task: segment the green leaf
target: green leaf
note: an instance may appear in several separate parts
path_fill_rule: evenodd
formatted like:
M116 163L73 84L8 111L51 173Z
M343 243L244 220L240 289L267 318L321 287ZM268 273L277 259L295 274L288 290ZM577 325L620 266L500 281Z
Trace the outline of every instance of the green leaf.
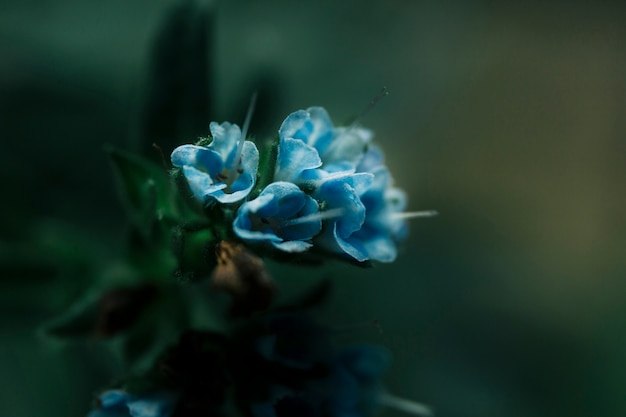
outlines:
M73 338L84 338L94 336L95 326L98 316L98 306L99 294L94 291L80 300L64 313L57 317L52 319L41 327L40 333L44 335L62 339Z
M154 41L150 57L148 79L137 139L141 152L147 155L156 155L152 147L154 142L167 152L182 143L194 141L196 137L207 133L208 118L212 113L211 93L214 87L210 84L213 73L211 62L214 32L211 28L213 21L213 7L202 1L179 1L170 9Z
M172 248L175 256L178 262L178 268L175 272L180 281L196 281L209 275L216 264L215 253L216 238L213 232L204 224L190 224L176 227L172 237Z
M149 306L132 326L118 341L117 347L123 361L131 368L135 370L144 370L149 368L166 347L174 343L178 338L180 333L189 327L186 311L186 303L177 285L162 288L161 295Z
M278 150L279 140L277 136L273 141L264 143L259 145L259 166L256 186L251 193L249 199L252 199L259 195L266 186L273 182Z
M121 192L121 198L127 209L130 217L143 233L148 234L154 220L161 220L167 218L175 218L178 214L175 189L171 183L169 176L164 169L139 156L109 147L107 150L111 158Z

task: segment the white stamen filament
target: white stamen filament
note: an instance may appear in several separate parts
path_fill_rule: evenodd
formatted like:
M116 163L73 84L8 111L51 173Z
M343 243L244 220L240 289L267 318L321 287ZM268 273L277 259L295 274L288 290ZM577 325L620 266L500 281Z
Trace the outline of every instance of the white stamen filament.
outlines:
M350 126L348 130L354 129L359 123L363 117L377 105L380 100L389 94L386 86L383 86L377 94L368 104L360 114L355 119Z
M392 213L391 216L394 219L409 219L414 218L433 217L438 215L438 212L434 210L425 210L427 211L407 212Z
M378 400L381 405L406 413L426 417L432 417L434 414L431 408L423 404L395 396L388 393L383 393L378 396Z
M345 212L345 208L337 208L311 214L294 219L289 220L282 223L283 226L290 226L310 222L318 220L322 220L341 216Z
M238 146L236 157L234 161L235 166L239 167L241 160L241 155L243 148L244 143L246 139L247 133L253 113L255 108L257 96L257 91L252 95L244 123L242 127L241 136Z

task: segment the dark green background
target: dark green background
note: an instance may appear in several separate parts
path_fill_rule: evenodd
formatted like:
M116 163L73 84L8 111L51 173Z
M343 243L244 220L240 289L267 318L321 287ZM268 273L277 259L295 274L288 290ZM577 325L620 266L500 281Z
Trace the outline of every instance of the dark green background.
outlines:
M623 2L367 1L233 1L215 3L208 33L210 83L192 90L208 96L206 120L242 122L251 91L260 90L259 107L250 131L260 138L273 135L289 111L322 104L338 124L359 113L384 84L391 92L362 122L374 130L398 185L410 194L410 210L438 209L440 217L413 221L411 235L395 263L365 270L338 263L308 271L292 266L270 265L285 297L322 276L334 276L337 288L323 316L337 331L338 343L365 340L389 346L396 358L387 380L390 392L433 405L439 417L482 417L617 416L626 414L626 283L626 215L626 7ZM103 146L104 142L136 151L150 78L150 52L175 0L142 1L4 0L0 3L0 167L2 186L0 254L5 261L19 255L35 266L59 253L70 259L90 249L104 265L120 253L125 223ZM63 310L80 293L81 285L60 296L35 267L26 290L12 281L23 278L4 272L0 309L0 416L84 416L94 392L120 371L104 347L93 341L62 346L37 339L35 330L41 321ZM177 143L193 142L196 136L163 140L157 125L154 136L168 154ZM39 241L35 251L24 242Z

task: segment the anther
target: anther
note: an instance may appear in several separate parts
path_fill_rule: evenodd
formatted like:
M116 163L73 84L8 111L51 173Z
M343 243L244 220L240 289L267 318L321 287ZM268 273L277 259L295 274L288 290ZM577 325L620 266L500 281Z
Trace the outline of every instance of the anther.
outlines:
M388 95L389 93L386 86L383 86L377 94L367 105L355 119L352 123L349 128L350 130L356 127L364 116L370 111L379 103L381 99Z

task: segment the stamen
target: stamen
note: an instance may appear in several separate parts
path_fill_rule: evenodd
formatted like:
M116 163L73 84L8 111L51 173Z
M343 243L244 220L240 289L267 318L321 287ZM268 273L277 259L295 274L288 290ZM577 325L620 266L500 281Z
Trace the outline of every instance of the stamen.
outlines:
M341 216L345 212L345 208L337 208L311 214L294 219L289 220L282 223L283 226L290 226L309 222L318 220L322 220Z
M380 100L389 94L386 86L383 86L377 94L368 104L352 123L349 128L350 130L356 127L360 122L363 117L377 105Z
M378 396L378 400L381 405L406 413L426 417L432 417L434 414L431 408L423 404L395 396L388 393L383 393Z
M438 215L438 212L434 210L428 210L424 211L410 212L406 212L392 213L390 216L394 219L407 219L414 218L433 217Z
M254 92L251 98L244 123L242 128L241 135L241 139L238 144L237 155L235 160L239 166L241 163L241 155L244 143L246 139L248 130L253 112L256 104L257 92Z

